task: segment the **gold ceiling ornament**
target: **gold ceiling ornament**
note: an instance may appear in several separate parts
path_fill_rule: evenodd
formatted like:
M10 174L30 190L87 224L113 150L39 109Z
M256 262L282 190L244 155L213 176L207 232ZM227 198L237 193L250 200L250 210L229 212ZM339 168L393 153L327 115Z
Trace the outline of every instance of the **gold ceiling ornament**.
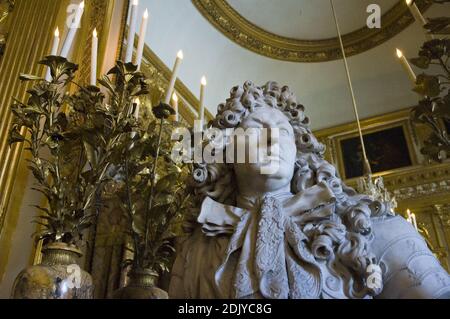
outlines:
M322 62L336 60L342 57L338 38L318 40L302 40L285 37L269 32L255 25L243 17L224 0L191 0L194 5L207 20L221 32L234 42L258 54L275 59L294 62ZM400 0L396 5L382 16L382 29L370 29L365 27L350 33L343 35L343 39L346 55L350 56L358 54L380 45L393 37L415 21L404 0ZM417 5L422 12L431 6L430 0L415 0Z

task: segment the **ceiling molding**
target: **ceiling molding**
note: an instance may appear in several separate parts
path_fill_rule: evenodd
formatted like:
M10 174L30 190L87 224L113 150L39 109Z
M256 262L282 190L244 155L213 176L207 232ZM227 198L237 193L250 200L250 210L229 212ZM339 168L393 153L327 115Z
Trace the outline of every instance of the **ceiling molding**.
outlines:
M258 54L274 59L293 62L322 62L336 60L342 57L338 38L319 40L302 40L285 37L269 32L253 24L242 16L224 0L192 0L193 4L205 18L223 34L239 45ZM399 33L415 21L404 0L400 0L397 4L382 16L382 29L370 29L365 27L344 35L343 40L347 56L351 56L364 52L385 42ZM417 5L422 12L431 6L430 0L416 0Z

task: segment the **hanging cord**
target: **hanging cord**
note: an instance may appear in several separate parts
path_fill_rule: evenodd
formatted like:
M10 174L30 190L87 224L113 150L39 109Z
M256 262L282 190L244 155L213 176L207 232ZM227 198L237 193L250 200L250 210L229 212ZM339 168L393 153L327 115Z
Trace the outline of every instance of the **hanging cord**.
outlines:
M335 23L340 43L341 50L346 70L348 83L352 99L353 106L358 128L358 131L362 147L363 156L364 164L363 162L364 170L364 174L370 177L372 173L369 162L367 156L365 145L363 137L357 105L352 83L348 64L344 46L340 29L335 9L333 0L330 0L331 6L333 13Z

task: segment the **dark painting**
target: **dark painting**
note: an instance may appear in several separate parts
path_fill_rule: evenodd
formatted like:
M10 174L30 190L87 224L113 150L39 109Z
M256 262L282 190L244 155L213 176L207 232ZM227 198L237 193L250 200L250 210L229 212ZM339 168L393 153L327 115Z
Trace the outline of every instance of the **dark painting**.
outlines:
M399 126L381 131L363 135L368 159L373 173L377 173L405 167L411 166L412 162L406 138L404 132L403 127ZM344 163L345 175L347 179L363 176L363 158L362 149L359 137L355 137L340 141Z

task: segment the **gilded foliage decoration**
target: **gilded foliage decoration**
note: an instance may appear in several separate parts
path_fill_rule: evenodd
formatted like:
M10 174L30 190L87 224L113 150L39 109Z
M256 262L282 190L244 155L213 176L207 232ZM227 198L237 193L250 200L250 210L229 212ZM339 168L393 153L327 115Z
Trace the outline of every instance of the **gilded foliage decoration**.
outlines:
M450 33L450 17L429 18L428 24L424 26L431 34L442 36L424 43L419 52L417 57L411 59L411 63L423 70L423 73L419 74L415 84L414 91L420 94L422 98L417 106L412 109L411 117L414 122L427 125L431 130L431 135L425 142L421 152L436 161L441 161L447 158L450 151L450 138L448 129L450 126L450 40L448 36ZM439 4L450 3L450 0L434 0L434 2Z
M133 259L129 261L135 269L148 269L159 272L166 271L173 249L171 241L175 235L174 231L181 223L184 211L189 207L189 197L185 188L185 179L189 176L190 166L173 162L171 155L173 145L172 130L182 126L168 120L175 110L164 103L152 108L152 114L147 113L144 105L139 110L136 98L144 98L150 94L147 78L131 63L120 62L98 81L103 89L93 86L80 86L73 80L79 67L59 56L49 56L40 62L51 69L51 81L32 75L20 75L21 80L35 82L26 102L16 101L12 106L15 121L10 133L10 143L25 143L32 157L28 165L36 180L35 190L45 195L48 205L34 206L41 212L36 222L42 224L42 231L36 238L54 242L79 243L83 241L83 232L95 222L99 211L105 204L105 193L113 188L113 195L118 196L121 207L129 222L128 233L134 242ZM69 85L75 85L79 88L72 94L66 93ZM26 135L21 134L23 126L28 130Z

